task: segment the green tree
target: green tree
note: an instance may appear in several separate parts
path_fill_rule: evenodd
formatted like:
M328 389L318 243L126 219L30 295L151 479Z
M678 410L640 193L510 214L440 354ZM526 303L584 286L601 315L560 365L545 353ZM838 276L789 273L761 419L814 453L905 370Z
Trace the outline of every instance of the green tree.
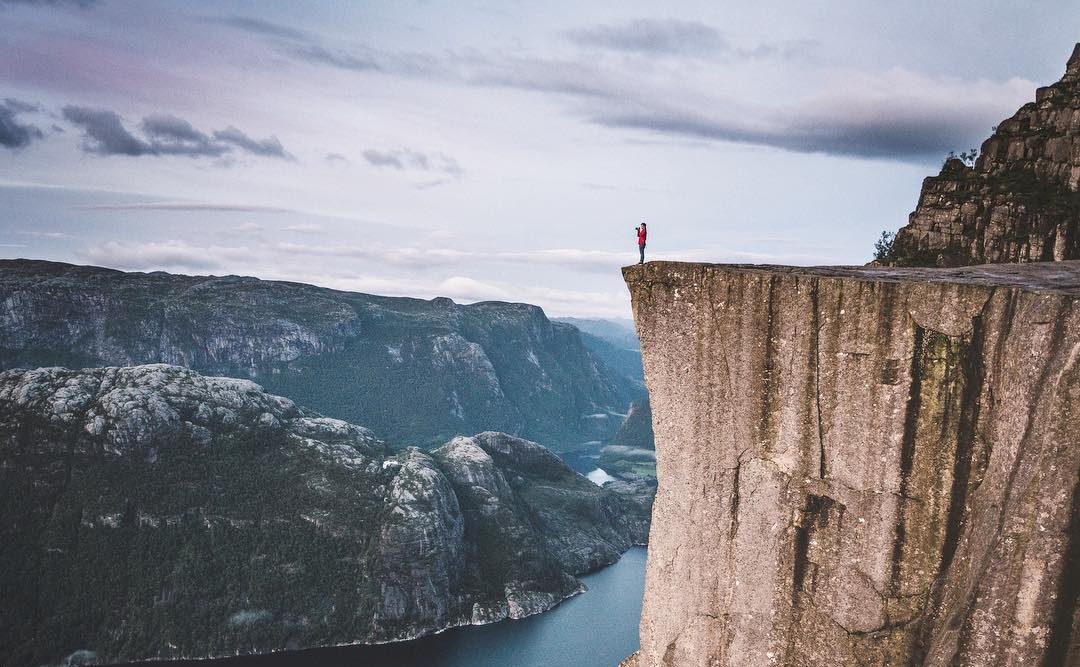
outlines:
M874 255L875 259L879 261L886 261L891 259L894 253L895 233L887 231L883 231L879 239L875 242L874 246L875 250Z

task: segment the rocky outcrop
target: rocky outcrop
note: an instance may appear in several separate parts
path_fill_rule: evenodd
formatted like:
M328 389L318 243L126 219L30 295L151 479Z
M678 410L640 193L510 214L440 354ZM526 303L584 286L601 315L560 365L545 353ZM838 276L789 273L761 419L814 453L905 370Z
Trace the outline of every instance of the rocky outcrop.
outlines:
M640 384L607 367L582 341L580 332L571 325L550 322L539 307L523 304L488 302L461 306L444 297L429 301L343 292L307 285L246 278L134 273L32 260L0 260L0 369L57 365L76 367L167 363L189 367L202 373L256 380L269 390L330 416L363 424L394 445L436 446L457 434L493 430L516 434L559 450L573 449L588 441L609 439L615 432L626 406L644 392Z
M646 666L935 666L1074 665L1080 663L1080 610L1077 605L1080 546L1080 261L954 269L796 268L653 263L626 268L654 415L659 485L650 536L640 653L627 664Z
M973 167L957 159L947 160L939 176L925 179L916 211L911 214L908 225L897 233L891 257L885 263L902 266L953 266L1006 262L1027 262L1080 259L1080 44L1077 45L1061 82L1036 90L1036 101L1023 106L1014 116L1001 122L983 145Z
M368 429L313 413L246 380L203 376L180 366L152 365L78 370L50 368L0 374L0 664L58 664L65 660L110 662L201 657L410 638L458 625L521 617L543 611L583 589L576 576L615 561L629 545L644 542L648 519L634 504L589 482L540 445L495 432L455 439L430 454L412 447L393 454Z

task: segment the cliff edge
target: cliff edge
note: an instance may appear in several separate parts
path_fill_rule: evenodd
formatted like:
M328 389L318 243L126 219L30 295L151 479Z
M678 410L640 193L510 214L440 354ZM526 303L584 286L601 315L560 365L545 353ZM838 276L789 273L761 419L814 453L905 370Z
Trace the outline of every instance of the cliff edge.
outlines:
M937 269L750 267L659 262L625 268L653 407L659 483L650 538L640 652L626 663L644 666L889 665L982 666L1079 664L1080 616L1077 606L1080 537L1080 260L1053 263Z

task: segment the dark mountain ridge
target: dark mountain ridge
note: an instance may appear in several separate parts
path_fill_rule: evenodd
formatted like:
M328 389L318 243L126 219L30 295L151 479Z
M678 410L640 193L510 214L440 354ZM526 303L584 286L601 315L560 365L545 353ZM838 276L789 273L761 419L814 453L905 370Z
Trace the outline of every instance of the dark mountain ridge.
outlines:
M528 304L493 302L459 305L444 297L431 300L361 294L301 284L235 276L187 276L160 272L137 273L43 261L0 259L0 369L57 365L79 367L165 363L186 366L203 373L256 380L266 388L333 417L361 423L392 444L438 445L456 434L492 430L516 434L560 450L572 450L585 441L610 438L619 426L618 417L643 390L636 382L613 370L584 344L576 327L548 320L540 308Z

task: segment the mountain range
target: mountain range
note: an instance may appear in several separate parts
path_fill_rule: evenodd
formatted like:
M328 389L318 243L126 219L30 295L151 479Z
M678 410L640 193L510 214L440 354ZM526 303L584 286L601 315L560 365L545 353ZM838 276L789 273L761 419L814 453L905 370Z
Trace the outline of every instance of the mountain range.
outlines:
M571 324L550 321L540 308L528 304L493 302L459 305L446 298L427 300L350 293L308 285L235 276L197 276L131 272L34 260L0 260L0 369L49 366L86 367L168 363L211 374L255 380L269 390L329 416L362 424L393 446L435 446L456 435L491 430L522 436L558 451L573 451L587 442L607 441L615 434L631 401L644 397L639 355L582 333Z
M320 646L407 639L462 624L480 624L542 612L584 588L576 576L614 562L629 545L646 540L648 519L641 505L586 480L541 445L496 432L456 437L429 452L410 446L394 453L367 428L318 414L247 380L204 376L187 368L160 364L71 370L56 367L0 372L0 663L18 665L105 663L153 659L197 658Z

